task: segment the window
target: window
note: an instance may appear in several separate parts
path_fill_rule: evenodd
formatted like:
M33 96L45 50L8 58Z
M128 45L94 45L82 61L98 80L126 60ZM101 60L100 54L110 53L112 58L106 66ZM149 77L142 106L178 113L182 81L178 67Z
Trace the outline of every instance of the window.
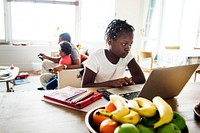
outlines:
M12 39L14 41L25 41L30 43L34 42L35 43L39 41L41 43L42 41L47 42L51 44L53 42L58 41L58 35L62 32L66 32L70 33L71 37L74 38L75 36L75 6L73 5L61 4L43 3L27 2L11 2L11 14Z
M4 34L1 33L1 38L5 38L5 34L8 36L10 42L13 43L23 42L35 45L53 44L57 44L58 39L58 35L63 32L68 32L72 38L72 42L79 42L104 41L104 33L107 26L111 21L114 17L114 11L115 7L114 2L116 0L67 0L4 0L7 10L6 14L8 14L8 22L6 26L6 32L4 29L5 26L2 20L0 23L0 28L1 32L5 32ZM3 7L3 3L1 0L0 17L4 19Z
M5 42L5 27L4 14L4 5L3 0L1 0L0 3L0 21L1 19L0 24L0 42Z
M163 48L167 45L180 45L181 49L193 49L193 47L199 47L199 43L200 37L199 33L200 25L200 7L199 9L200 1L198 0L175 0L177 1L171 0L164 1L162 0L150 0L149 3L148 15L147 16L145 28L145 33L143 49L152 51Z
M148 12L146 20L145 29L144 44L143 49L148 51L148 50L152 51L154 50L158 47L159 41L160 27L162 11L162 1L160 0L150 0L149 3Z

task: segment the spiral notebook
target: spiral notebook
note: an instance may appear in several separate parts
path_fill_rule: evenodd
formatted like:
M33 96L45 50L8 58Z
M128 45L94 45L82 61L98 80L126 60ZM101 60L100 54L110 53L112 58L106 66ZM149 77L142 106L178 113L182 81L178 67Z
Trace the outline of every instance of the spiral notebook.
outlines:
M61 105L72 108L76 109L80 109L84 108L89 105L96 101L102 97L102 94L100 93L96 93L88 91L82 88L77 88L68 86L62 89L54 90L53 90L43 96L43 99L44 101L56 104Z

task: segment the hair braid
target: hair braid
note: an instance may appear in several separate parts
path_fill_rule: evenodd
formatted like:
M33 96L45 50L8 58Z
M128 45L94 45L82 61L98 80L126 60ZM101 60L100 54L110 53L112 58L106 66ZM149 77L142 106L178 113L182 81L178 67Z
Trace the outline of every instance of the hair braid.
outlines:
M126 21L127 20L123 21L119 19L114 19L108 26L105 32L105 39L107 40L108 38L115 39L121 35L123 33L133 32L135 31L134 27L126 22Z

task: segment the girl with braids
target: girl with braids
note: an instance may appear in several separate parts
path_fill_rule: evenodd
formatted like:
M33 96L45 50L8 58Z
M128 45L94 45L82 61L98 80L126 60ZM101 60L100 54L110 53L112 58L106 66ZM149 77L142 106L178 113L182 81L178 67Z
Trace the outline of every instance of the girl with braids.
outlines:
M108 49L100 49L92 53L89 57L87 61L86 68L83 76L82 87L120 87L126 85L130 85L144 83L146 80L143 73L141 69L135 60L134 56L129 52L131 48L133 41L134 35L133 33L135 29L125 21L114 19L108 26L106 30L105 35L106 42L108 46ZM127 66L129 70L132 76L133 77L127 78L129 77L124 77L124 73Z

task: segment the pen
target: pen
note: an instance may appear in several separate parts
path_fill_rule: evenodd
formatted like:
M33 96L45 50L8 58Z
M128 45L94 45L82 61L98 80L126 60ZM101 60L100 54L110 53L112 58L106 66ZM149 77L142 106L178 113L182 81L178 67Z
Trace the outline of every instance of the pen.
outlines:
M94 94L90 97L89 97L86 99L76 103L76 106L78 106L82 108L83 108L88 105L94 102L102 97L102 93L96 93L98 94Z
M77 94L73 96L66 99L64 100L66 101L70 101L83 94L87 92L88 91L84 91L82 92Z
M89 91L87 92L86 92L71 100L72 103L76 103L87 98L88 97L94 94L94 92Z

